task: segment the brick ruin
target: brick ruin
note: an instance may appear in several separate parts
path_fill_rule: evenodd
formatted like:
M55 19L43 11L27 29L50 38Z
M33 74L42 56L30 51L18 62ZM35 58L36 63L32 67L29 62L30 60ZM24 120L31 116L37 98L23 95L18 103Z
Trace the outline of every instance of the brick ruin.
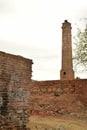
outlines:
M46 81L33 81L31 80L32 74L32 60L19 56L8 54L9 53L0 52L0 130L14 130L12 129L19 130L28 130L27 124L29 121L29 115L42 115L46 116L50 115L58 117L62 115L76 115L80 117L87 117L87 79L74 79L74 74L71 57L72 59L71 46L71 24L65 20L62 29L64 29L62 35L63 42L62 49L62 67L60 73L60 80ZM67 29L68 27L68 31L67 33Z
M66 116L66 115L70 116L74 116L80 118L87 118L87 79L76 79L72 80L60 80L46 81L42 81L32 82L30 89L30 101L29 99L30 107L30 115L35 115L50 116L54 116L58 117L63 115Z
M68 114L69 115L78 115L82 117L83 116L87 117L87 79L83 79L78 80L74 78L73 64L72 61L72 42L71 27L71 23L69 23L66 19L62 25L62 61L60 75L60 80L54 81L42 81L34 82L31 84L30 105L30 111L31 115L36 114L45 115L49 115L56 116Z
M29 123L29 84L31 83L32 67L32 60L27 59L20 56L17 56L9 54L2 52L0 52L0 130L9 130L14 128L18 130L26 130L26 125L28 121Z

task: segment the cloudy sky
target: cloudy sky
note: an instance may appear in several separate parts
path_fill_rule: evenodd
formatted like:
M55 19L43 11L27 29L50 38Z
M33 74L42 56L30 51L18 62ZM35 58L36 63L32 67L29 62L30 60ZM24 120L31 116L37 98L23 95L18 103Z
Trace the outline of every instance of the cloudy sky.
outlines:
M33 76L32 78L36 80L51 80L58 79L60 78L61 60L61 46L62 42L61 35L61 26L65 19L72 23L72 34L74 37L76 30L76 24L78 25L79 21L83 18L87 18L87 4L86 0L36 0L0 0L0 51L4 51L10 53L23 56L27 58L32 59L34 63L33 66ZM76 76L80 76L82 78L87 78L85 73L81 74L76 72Z

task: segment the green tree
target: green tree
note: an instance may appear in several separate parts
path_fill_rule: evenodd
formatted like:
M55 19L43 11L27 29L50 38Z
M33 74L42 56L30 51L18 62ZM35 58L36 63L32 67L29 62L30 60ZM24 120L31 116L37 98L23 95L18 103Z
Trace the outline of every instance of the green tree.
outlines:
M85 22L85 26L84 29L77 28L77 34L74 38L75 43L74 41L74 47L73 51L74 53L73 54L74 64L76 68L79 67L82 69L83 67L85 71L86 70L87 72L87 25Z

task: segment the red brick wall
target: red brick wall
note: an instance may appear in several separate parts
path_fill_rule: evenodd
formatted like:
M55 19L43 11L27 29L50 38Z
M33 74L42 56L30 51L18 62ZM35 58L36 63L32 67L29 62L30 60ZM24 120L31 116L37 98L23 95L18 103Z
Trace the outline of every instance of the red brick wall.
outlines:
M29 109L28 111L29 103L29 84L31 83L32 67L32 60L27 59L20 56L17 56L9 54L2 52L0 52L0 124L1 122L0 130L5 129L5 127L9 129L16 126L19 127L19 126L21 127L27 123L29 116ZM4 119L6 124L3 125L3 119Z
M87 114L87 110L85 114L85 109L87 109L87 79L81 79L79 80L70 80L62 81L58 80L54 81L40 81L34 82L31 84L30 101L29 99L30 105L30 113L33 114L51 115L59 116L61 114L70 114L75 113L79 114L84 113L85 116Z
M8 128L9 130L16 126L17 128L18 126L18 130L24 129L24 125L28 122L29 114L36 114L49 115L58 116L62 114L83 113L85 114L83 115L87 115L87 110L86 112L87 106L87 79L73 80L68 80L60 81L62 80L50 81L43 81L31 82L32 70L32 60L27 59L20 56L11 55L6 53L0 52L0 126L0 130L6 129Z
M32 82L30 86L32 87L30 87L31 89L31 93L38 92L42 92L42 94L44 90L44 93L54 92L57 87L60 87L65 90L67 88L71 88L69 87L73 88L74 85L75 87L75 91L78 93L85 89L87 89L87 79L77 79L73 80L67 80L61 81L63 80L58 80L44 81L40 81ZM51 91L47 91L48 88L48 90L51 89ZM85 91L84 92L85 94Z

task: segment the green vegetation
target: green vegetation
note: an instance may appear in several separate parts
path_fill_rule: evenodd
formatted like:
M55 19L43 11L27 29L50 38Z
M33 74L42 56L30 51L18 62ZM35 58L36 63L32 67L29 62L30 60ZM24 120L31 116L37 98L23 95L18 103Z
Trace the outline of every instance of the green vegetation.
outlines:
M74 46L74 50L73 48L74 52L74 57L73 60L74 58L74 63L76 67L77 68L81 67L79 68L81 69L85 68L83 69L87 71L87 19L84 21L86 21L85 26L83 29L77 28L77 34L74 38L75 41Z

